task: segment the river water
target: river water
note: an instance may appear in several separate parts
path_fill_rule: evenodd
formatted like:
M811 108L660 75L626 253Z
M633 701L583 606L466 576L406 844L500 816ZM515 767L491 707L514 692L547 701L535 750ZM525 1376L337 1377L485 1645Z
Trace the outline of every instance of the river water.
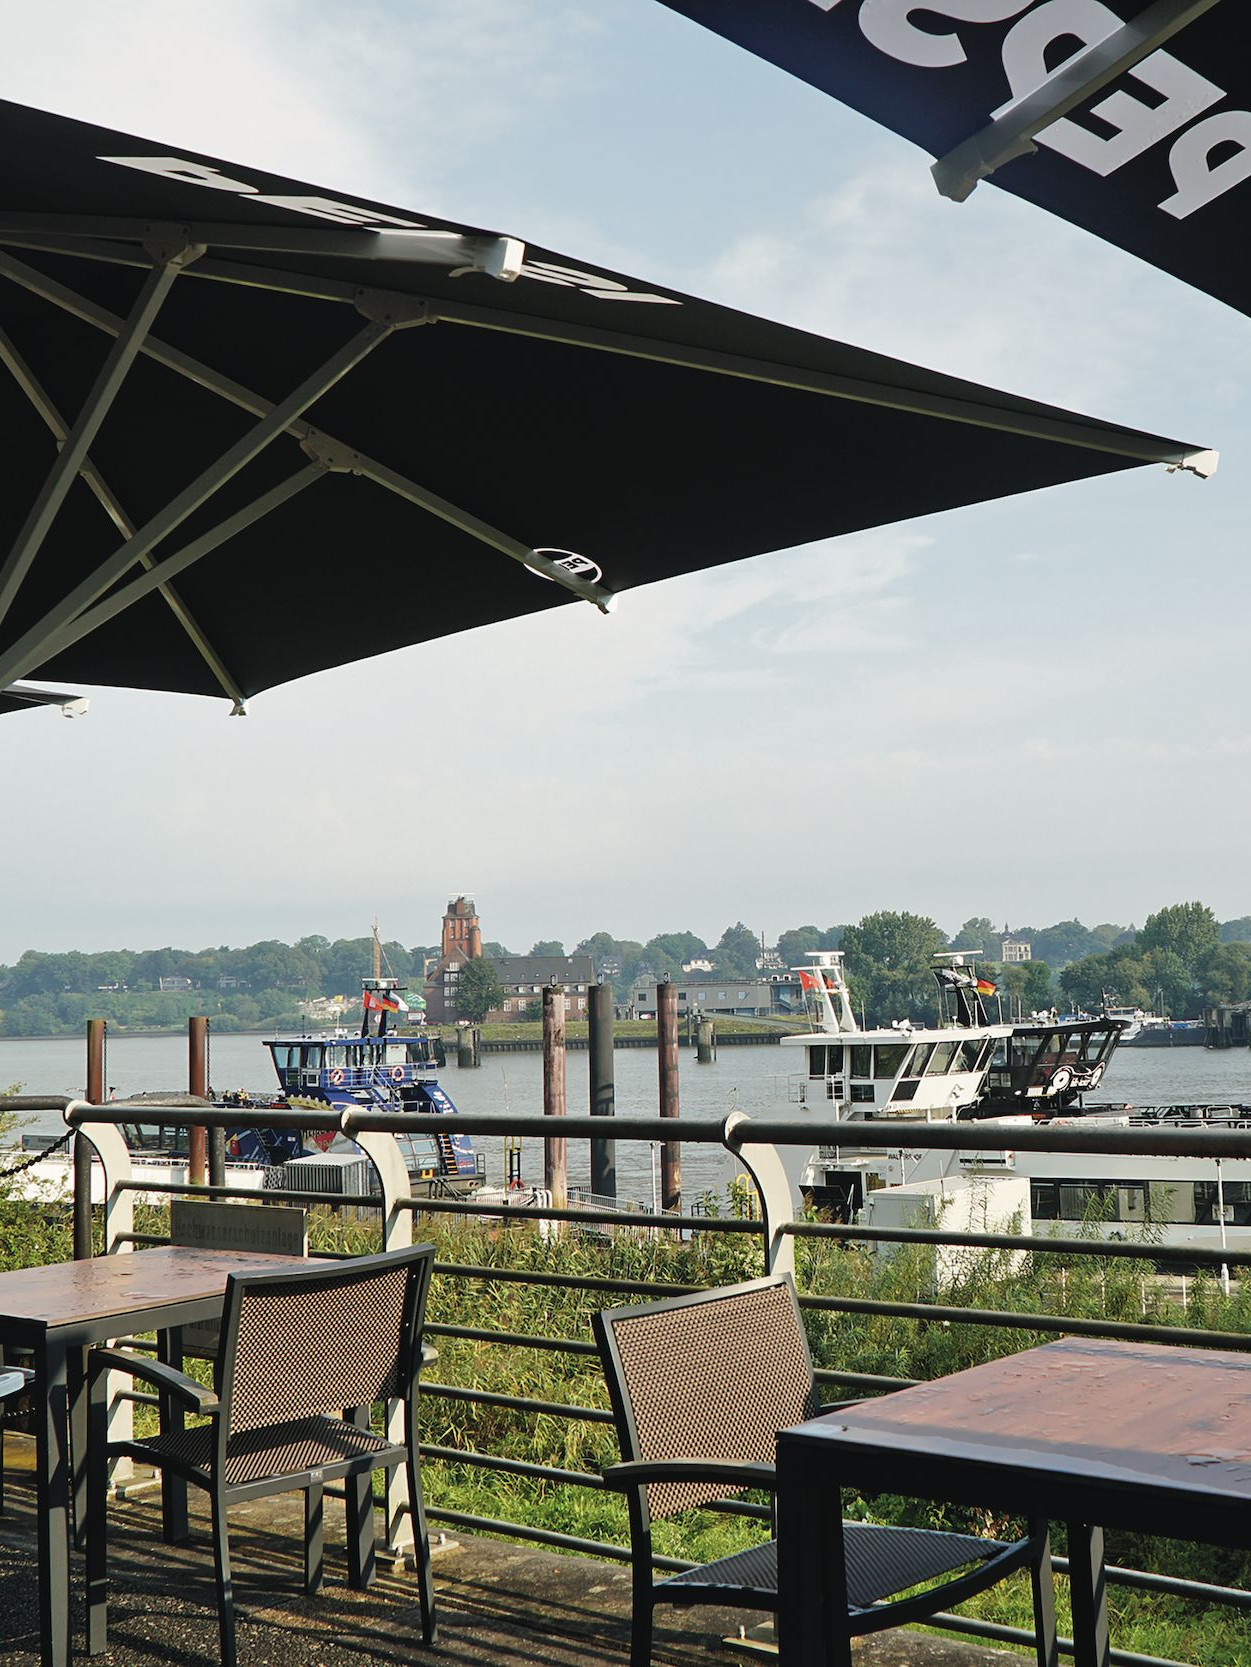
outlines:
M1153 1104L1184 1102L1251 1103L1251 1052L1239 1049L1217 1052L1190 1047L1173 1049L1122 1049L1114 1056L1100 1089L1099 1101ZM788 1082L801 1064L797 1049L757 1046L722 1048L713 1063L700 1065L692 1049L680 1054L681 1112L693 1118L723 1117L738 1109L757 1116L788 1115ZM460 1110L539 1117L542 1107L540 1053L485 1053L480 1069L459 1069L450 1061L440 1080ZM82 1094L86 1072L85 1045L81 1039L0 1039L0 1090L15 1083L27 1094ZM187 1083L187 1042L184 1035L109 1038L106 1081L119 1099L136 1092L182 1089ZM215 1034L211 1040L210 1075L215 1093L240 1087L269 1093L274 1073L259 1036ZM616 1107L624 1115L655 1115L658 1109L658 1059L653 1049L620 1049L615 1054ZM657 1191L659 1148L653 1143L617 1143L618 1186L621 1197L652 1203ZM717 1148L690 1145L683 1150L683 1183L688 1202L704 1192L724 1190L737 1171L732 1155ZM588 1054L574 1050L567 1055L567 1104L571 1114L588 1110ZM523 1176L528 1183L542 1184L542 1141L537 1137L523 1144ZM569 1148L569 1179L574 1185L589 1181L589 1146L578 1141ZM483 1139L490 1183L504 1180L502 1142ZM58 1118L36 1115L24 1126L32 1132L61 1132Z

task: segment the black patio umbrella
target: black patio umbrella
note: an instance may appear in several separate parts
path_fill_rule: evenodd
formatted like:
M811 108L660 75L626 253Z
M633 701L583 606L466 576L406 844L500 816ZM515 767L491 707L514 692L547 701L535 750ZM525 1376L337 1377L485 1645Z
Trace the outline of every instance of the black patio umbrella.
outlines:
M707 303L499 236L10 104L0 104L0 361L0 426L8 443L0 509L0 689L31 675L229 696L234 701L317 669L580 598L606 608L621 589L876 524L1153 462L1210 473L1212 453L945 376Z
M940 0L922 5L912 0L661 0L664 4L736 42L911 140L936 157L932 172L942 194L963 201L982 178L1041 206L1251 315L1251 269L1244 257L1246 213L1251 197L1251 9L1244 0Z
M90 704L86 698L70 692L53 690L22 682L13 684L0 691L0 715L8 712L29 711L45 707L59 707L62 716L75 717L83 714Z

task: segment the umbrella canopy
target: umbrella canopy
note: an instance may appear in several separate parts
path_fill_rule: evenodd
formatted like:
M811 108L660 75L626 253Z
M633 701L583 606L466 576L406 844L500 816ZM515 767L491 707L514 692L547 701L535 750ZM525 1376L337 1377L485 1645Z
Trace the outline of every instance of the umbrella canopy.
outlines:
M941 193L963 201L985 177L1251 315L1251 271L1242 256L1242 236L1251 190L1251 10L1243 0L928 0L662 0L666 5L760 55L920 145L937 159L932 170Z
M0 505L0 689L29 674L243 698L320 668L580 598L606 609L621 589L839 533L1155 461L1210 473L1214 457L1193 447L978 386L732 311L497 235L9 104L0 104L0 361L0 423L9 446Z
M75 717L84 714L90 704L86 698L72 693L47 689L26 683L15 683L0 691L0 714L46 707L59 707L62 717Z

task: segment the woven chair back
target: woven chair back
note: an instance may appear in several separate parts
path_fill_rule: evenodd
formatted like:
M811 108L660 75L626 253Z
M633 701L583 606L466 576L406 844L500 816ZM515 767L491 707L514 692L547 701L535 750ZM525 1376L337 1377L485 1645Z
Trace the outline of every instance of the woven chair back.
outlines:
M420 1326L434 1247L417 1247L427 1253L420 1259L367 1258L368 1267L309 1271L291 1278L240 1282L225 1315L220 1389L228 1405L230 1434L372 1403L406 1392L415 1334Z
M651 1460L686 1458L731 1458L773 1464L777 1431L807 1418L815 1408L811 1359L793 1288L786 1278L710 1292L698 1299L659 1304L652 1310L623 1310L603 1317L614 1338L622 1380L620 1388L629 1429L621 1432L623 1457ZM737 1491L726 1484L655 1484L648 1489L650 1515L661 1518Z

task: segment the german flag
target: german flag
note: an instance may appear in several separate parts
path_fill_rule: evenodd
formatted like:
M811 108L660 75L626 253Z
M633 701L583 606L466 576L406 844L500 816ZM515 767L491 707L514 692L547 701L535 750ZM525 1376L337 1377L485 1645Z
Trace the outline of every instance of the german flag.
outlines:
M975 985L977 993L982 996L990 996L996 994L997 990L997 985L988 979L978 976L975 981Z

